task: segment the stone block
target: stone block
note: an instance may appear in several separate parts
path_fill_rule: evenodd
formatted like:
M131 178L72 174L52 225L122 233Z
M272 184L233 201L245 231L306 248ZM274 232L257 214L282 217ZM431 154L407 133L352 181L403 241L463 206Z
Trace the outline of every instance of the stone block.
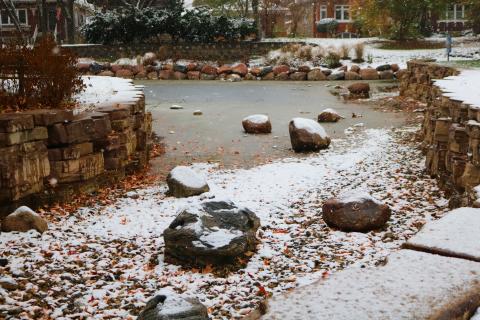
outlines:
M95 136L95 131L94 122L92 118L78 118L68 123L59 123L48 127L48 143L49 147L86 142L92 140Z
M46 127L34 127L33 129L22 131L10 132L4 133L0 133L0 147L15 145L33 141L44 140L48 139L48 132Z
M104 159L102 153L96 153L92 154L89 154L73 160L55 161L51 161L51 176L56 178L59 183L68 183L88 180L100 174L104 171Z
M78 159L85 155L93 153L93 143L89 142L77 144L62 148L58 148L48 149L48 156L50 161L73 160Z
M111 125L112 129L113 130L117 132L122 132L126 130L127 129L132 127L133 123L132 119L128 118L127 119L115 120L111 121Z
M120 120L127 119L130 115L132 112L132 108L134 108L130 105L117 105L113 106L103 107L97 108L98 113L99 112L109 114L110 120L114 121L115 120Z
M72 121L74 117L73 111L69 110L53 109L38 109L24 112L26 114L33 116L35 126L50 126L54 124Z
M34 121L33 116L22 113L4 113L0 115L0 133L12 133L20 131L29 130L34 128Z

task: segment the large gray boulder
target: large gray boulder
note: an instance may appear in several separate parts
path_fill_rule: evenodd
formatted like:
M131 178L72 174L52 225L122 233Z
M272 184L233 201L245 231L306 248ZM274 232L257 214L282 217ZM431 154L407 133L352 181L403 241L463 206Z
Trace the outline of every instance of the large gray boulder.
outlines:
M315 121L310 119L300 118L295 118L290 121L289 126L289 131L292 147L295 152L301 152L318 151L329 147L331 140L327 134L322 126Z
M26 232L30 230L36 230L41 233L45 232L48 228L48 224L46 220L41 217L35 212L26 206L22 206L17 208L14 212L10 214L2 221L1 225L2 231L7 232L15 231L22 232Z
M236 265L238 258L244 257L246 252L254 251L257 243L256 232L260 225L260 220L253 212L246 208L241 208L229 201L207 201L188 208L181 212L164 232L165 248L165 256L182 264L204 266L209 264L216 265Z
M168 194L178 198L187 197L198 195L210 191L208 184L204 178L200 176L194 171L190 168L185 166L178 166L171 170L171 171L167 177L167 182L169 189Z
M323 219L329 227L339 229L343 231L366 232L384 227L391 215L391 211L389 207L366 193L353 191L352 193L347 193L342 195L337 198L332 198L326 201L322 207Z
M147 304L138 317L137 320L209 320L208 315L207 308L196 299L192 298L183 298L174 294L165 295L161 294L155 296L147 302Z

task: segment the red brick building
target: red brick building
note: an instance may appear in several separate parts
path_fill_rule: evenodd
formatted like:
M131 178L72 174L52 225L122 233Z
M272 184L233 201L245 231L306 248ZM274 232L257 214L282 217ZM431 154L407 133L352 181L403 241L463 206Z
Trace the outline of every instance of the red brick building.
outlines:
M13 0L17 16L21 26L22 32L29 37L33 36L36 28L38 32L42 31L39 22L39 11L37 5L37 0ZM57 0L46 0L47 8L47 32L52 33L56 33L57 40L60 42L66 41L68 34L65 14L63 8L57 7ZM73 15L75 34L75 38L78 39L78 33L79 29L93 12L94 7L83 0L76 0L73 4ZM0 11L0 43L9 39L17 36L17 30L6 11L3 7Z
M313 34L317 37L325 37L328 35L325 33L321 33L317 32L316 26L318 22L323 19L334 19L338 22L338 26L337 33L357 33L353 25L353 21L351 9L352 8L350 0L318 0L314 2L314 19L312 28Z

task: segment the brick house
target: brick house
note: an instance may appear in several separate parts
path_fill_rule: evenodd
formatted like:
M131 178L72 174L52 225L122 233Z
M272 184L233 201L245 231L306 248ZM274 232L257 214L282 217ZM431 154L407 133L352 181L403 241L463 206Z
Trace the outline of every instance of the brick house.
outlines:
M31 38L37 28L38 33L42 31L39 22L39 11L37 5L37 0L13 0L17 16L21 26L22 32ZM52 33L56 31L57 41L62 42L67 39L68 33L65 14L62 8L57 7L57 0L46 0L47 22L47 32ZM75 0L73 3L73 20L75 33L74 36L77 42L80 38L78 31L81 26L87 21L88 17L92 15L95 8L84 0ZM17 30L6 11L2 8L0 11L0 43L12 38L17 37Z
M357 31L354 26L354 21L352 17L353 13L351 12L352 4L352 0L316 0L313 6L314 16L312 26L312 32L315 37L326 37L327 34L317 32L316 26L318 21L329 18L333 18L339 23L337 31L339 33L356 33ZM468 6L452 1L453 3L449 5L445 11L445 13L438 16L432 16L433 29L438 32L453 31L463 31L468 27L467 20L468 10Z

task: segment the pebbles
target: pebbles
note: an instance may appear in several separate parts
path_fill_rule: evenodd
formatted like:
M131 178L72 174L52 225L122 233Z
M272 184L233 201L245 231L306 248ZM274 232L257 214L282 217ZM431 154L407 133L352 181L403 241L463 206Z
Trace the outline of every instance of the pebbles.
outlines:
M335 272L351 265L362 267L380 264L389 253L397 249L428 220L439 218L449 208L434 180L425 175L423 157L416 144L409 142L417 127L398 130L394 132L366 130L342 140L334 140L334 148L311 157L281 160L278 167L289 161L311 168L323 166L328 170L315 187L300 188L305 185L304 176L297 181L277 181L286 189L300 190L296 198L280 191L272 198L263 196L262 188L265 181L261 179L249 187L260 196L251 201L263 221L257 236L261 243L246 267L224 277L215 276L209 269L186 269L164 262L164 244L161 232L149 228L163 222L168 225L175 213L166 213L168 208L176 208L180 201L195 201L190 199L165 199L166 186L137 190L138 198L123 197L110 207L82 209L68 217L57 217L59 222L50 222L50 231L39 238L32 233L16 234L0 233L0 255L8 260L8 265L0 268L0 273L12 278L25 288L11 290L2 308L35 318L69 317L126 319L137 316L148 300L161 288L167 287L186 297L196 297L208 308L211 319L239 319L252 310L266 297L315 280L328 277ZM358 233L346 233L329 229L321 218L321 207L325 200L345 190L364 188L391 207L392 215L386 228L380 232ZM235 171L208 169L213 191L235 189L235 180L250 174L248 170ZM134 222L141 223L145 231L140 235L115 233L115 230L129 230ZM358 148L373 140L375 147L360 154ZM112 225L112 230L99 228L105 220ZM351 166L339 161L343 155L352 161ZM142 211L156 212L150 216L143 216ZM246 190L239 189L237 194L241 196Z

